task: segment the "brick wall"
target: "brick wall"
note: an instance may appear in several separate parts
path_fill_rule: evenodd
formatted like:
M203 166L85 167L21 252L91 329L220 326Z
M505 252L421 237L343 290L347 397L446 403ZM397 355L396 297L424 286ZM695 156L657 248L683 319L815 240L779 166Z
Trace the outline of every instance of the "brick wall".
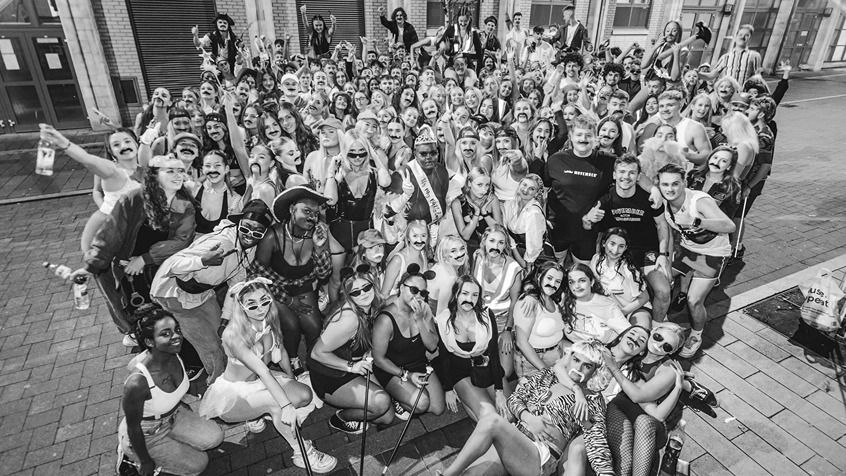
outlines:
M246 13L245 0L215 0L217 13L226 13L232 18L235 23L234 32L239 35L245 32L248 27L248 23ZM201 34L205 30L201 24L200 28ZM206 29L210 28L210 25L205 27ZM243 36L247 38L248 34Z
M125 0L91 0L91 2L109 70L111 75L123 78L137 78L139 98L143 104L148 100L139 58ZM121 111L122 119L125 124L132 124L135 114L140 111L140 107L131 107L127 110Z
M651 40L656 38L663 33L663 29L666 22L670 20L670 18L665 18L668 11L666 2L657 1L653 1L648 25L649 33L648 39Z
M364 9L365 29L366 37L371 40L375 40L380 51L386 51L387 43L385 40L389 33L381 24L378 11L379 7L385 8L387 16L392 12L388 8L388 0L364 0ZM425 8L425 1L421 0L415 0L415 3L423 3ZM418 23L411 22L417 30ZM424 12L424 21L421 23L425 24L425 9ZM418 35L422 34L418 28Z
M406 11L409 17L408 22L413 25L418 33L418 37L422 39L426 36L427 24L427 0L405 0L403 3L403 7Z

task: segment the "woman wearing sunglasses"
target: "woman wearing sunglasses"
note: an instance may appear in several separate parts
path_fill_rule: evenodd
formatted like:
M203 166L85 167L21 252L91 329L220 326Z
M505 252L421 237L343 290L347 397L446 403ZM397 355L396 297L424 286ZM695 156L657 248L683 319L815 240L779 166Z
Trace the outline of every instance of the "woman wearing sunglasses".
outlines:
M315 473L328 473L338 464L335 458L319 451L308 440L304 441L306 455L302 454L295 435L294 425L302 423L315 408L317 403L309 387L295 378L282 343L282 327L270 287L271 282L263 277L237 284L230 288L224 308L231 322L223 333L222 340L227 359L226 371L207 390L201 402L199 412L206 418L219 418L228 423L247 421L248 431L261 432L265 426L263 417L267 415L277 431L293 449L292 461L296 467L306 468L304 458L308 458L310 466ZM267 365L272 362L278 364L283 371L271 371Z
M652 330L646 346L647 352L629 379L620 368L618 360L609 353L605 353L605 364L622 390L609 404L607 418L608 433L615 466L615 474L638 476L649 474L658 450L666 444L668 433L676 424L681 415L681 407L674 411L685 382L683 370L672 357L684 344L684 330L676 324L667 322L658 325Z
M400 292L396 299L381 311L374 322L372 331L373 343L374 374L378 382L392 396L395 415L399 419L406 420L411 417L410 412L419 392L423 392L415 410L416 414L429 413L441 415L445 407L443 390L437 375L427 375L427 352L435 352L438 347L438 334L432 314L426 301L430 295L427 289L427 280L435 278L432 270L421 273L419 265L411 264L401 278Z
M365 421L381 424L389 424L394 418L391 396L377 383L370 382L369 393L365 396L366 382L374 368L368 354L372 347L371 325L382 303L369 272L369 267L360 266L354 270L350 268L343 268L340 307L326 319L322 332L310 354L308 361L313 389L317 396L338 409L328 422L331 427L349 434L359 434L363 432ZM365 397L368 402L366 412L364 408Z
M370 228L377 192L380 187L387 187L391 185L391 178L382 154L375 154L368 140L359 131L351 130L346 133L341 141L341 153L330 166L331 173L327 176L324 190L329 208L327 216L332 234L343 247L346 253L350 253L355 245L356 239L359 233ZM370 162L375 163L375 168Z

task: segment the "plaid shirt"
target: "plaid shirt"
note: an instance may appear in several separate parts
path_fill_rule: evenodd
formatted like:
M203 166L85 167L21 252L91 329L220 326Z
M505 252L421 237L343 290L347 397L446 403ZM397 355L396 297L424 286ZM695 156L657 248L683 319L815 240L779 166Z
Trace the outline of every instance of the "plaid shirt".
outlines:
M331 274L332 268L331 257L328 247L320 251L313 252L312 256L314 267L312 271L304 277L297 279L286 278L278 273L269 266L265 266L257 261L253 261L247 269L248 280L259 276L267 278L272 281L270 287L275 299L281 302L289 295L288 289L298 287L327 277Z

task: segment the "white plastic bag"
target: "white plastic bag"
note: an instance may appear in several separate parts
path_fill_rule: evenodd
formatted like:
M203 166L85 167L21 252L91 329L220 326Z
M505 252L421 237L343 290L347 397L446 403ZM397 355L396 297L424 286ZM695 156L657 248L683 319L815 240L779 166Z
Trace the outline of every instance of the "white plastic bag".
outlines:
M839 304L842 299L846 295L832 276L830 270L824 268L819 271L816 277L806 284L800 284L799 288L806 298L800 309L801 317L808 325L825 332L835 332L839 330L842 324L843 316Z

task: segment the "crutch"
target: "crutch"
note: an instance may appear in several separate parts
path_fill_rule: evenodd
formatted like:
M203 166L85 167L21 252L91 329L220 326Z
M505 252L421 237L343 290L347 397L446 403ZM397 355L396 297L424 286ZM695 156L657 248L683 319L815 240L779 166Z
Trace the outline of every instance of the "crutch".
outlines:
M362 424L364 425L361 441L361 450L359 470L359 476L363 475L364 462L366 443L366 435L368 423L367 419L368 411L368 402L370 382L371 372L369 369L365 375L365 386L364 407L363 409L364 415ZM372 361L372 357L365 357L368 362Z
M409 419L407 420L394 448L381 474L383 476L387 475L388 467L392 462L401 443L401 442L409 427L413 416L428 382L429 377L433 371L432 366L426 366L426 382L420 389L412 407Z
M743 231L744 222L745 218L748 199L748 196L744 198L742 207L741 218L740 224L737 231L737 236L736 243L734 249L733 256L736 260L738 251L740 246L741 238Z
M306 448L305 443L300 433L300 426L295 416L293 427L296 439L302 455L305 467L306 472L308 476L314 476L310 465L310 461L308 457Z

